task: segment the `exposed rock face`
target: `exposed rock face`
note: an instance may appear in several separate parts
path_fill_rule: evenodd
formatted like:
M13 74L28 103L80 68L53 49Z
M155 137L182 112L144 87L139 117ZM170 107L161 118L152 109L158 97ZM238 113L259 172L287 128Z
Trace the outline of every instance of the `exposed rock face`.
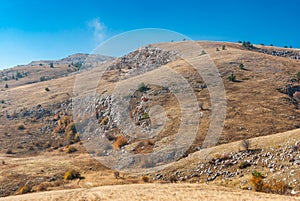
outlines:
M177 59L179 57L178 56L177 52L173 51L166 51L162 49L150 46L146 46L130 53L122 57L117 59L112 65L108 67L108 70L117 70L121 71L121 73L122 79L126 79L126 78L134 76L150 71L156 68L171 62Z
M295 93L294 91L293 98L299 102L300 100L300 92L298 91L296 91Z
M274 50L268 49L256 48L256 50L262 53L271 55L276 56L285 57L293 59L300 60L300 53L299 51L287 50L280 50L272 49Z
M193 181L208 182L216 180L216 179L229 180L234 177L247 178L246 175L251 175L251 171L256 170L262 171L263 175L266 176L266 182L270 181L275 178L292 187L296 187L294 190L298 191L299 181L293 176L299 173L297 170L300 163L300 155L299 142L295 140L291 140L286 144L282 144L278 145L278 148L271 148L266 150L262 149L255 149L247 151L242 151L226 153L213 158L205 162L200 162L192 168L184 168L184 167L168 172L160 172L153 176L153 180L178 181ZM247 184L245 189L251 188L251 184L244 179L243 185ZM288 190L288 194L292 194L291 190Z

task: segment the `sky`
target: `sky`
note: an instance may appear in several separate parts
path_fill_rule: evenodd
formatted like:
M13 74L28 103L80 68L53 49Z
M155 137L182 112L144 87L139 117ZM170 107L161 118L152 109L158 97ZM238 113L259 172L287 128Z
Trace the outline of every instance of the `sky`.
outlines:
M34 60L59 59L75 53L90 53L97 47L116 35L137 29L154 28L170 30L193 40L206 40L235 42L239 40L244 41L250 41L255 44L273 44L277 46L291 46L300 48L300 19L299 14L300 0L244 0L211 0L207 1L195 0L174 0L170 1L164 0L82 0L67 1L59 0L0 0L0 69L28 63ZM170 40L167 38L161 37L161 39Z

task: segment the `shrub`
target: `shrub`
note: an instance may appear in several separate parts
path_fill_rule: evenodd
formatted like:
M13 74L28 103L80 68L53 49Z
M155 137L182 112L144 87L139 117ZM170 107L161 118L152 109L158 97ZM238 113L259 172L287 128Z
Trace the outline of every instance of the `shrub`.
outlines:
M49 92L50 90L47 86L45 89L46 92Z
M82 178L79 172L75 170L71 170L67 171L64 175L64 180L71 180L79 178L80 180Z
M120 177L120 173L117 171L115 171L114 174L115 179L121 178Z
M142 181L146 183L148 183L150 179L148 179L150 178L146 176L142 176Z
M228 77L229 81L234 82L236 81L236 77L232 72L231 75Z
M19 72L17 70L16 75L16 77L19 78L23 78L23 75Z
M283 194L288 194L288 189L290 189L290 187L286 182L275 180L277 179L271 179L270 181L266 182L265 183L263 179L266 178L259 172L255 170L252 173L251 183L253 184L254 188L255 191L268 193Z
M298 73L297 71L296 78L299 82L300 80L300 70Z
M25 128L26 127L22 124L21 124L17 126L17 129L20 130L24 130Z
M50 68L54 68L54 64L52 63L49 64Z
M253 47L253 46L250 41L245 42L247 41L245 41L241 44L248 49Z
M241 70L245 70L244 65L242 62L239 66L239 67Z
M65 151L67 152L65 153L73 153L77 151L79 151L75 148L76 147L71 146L67 147Z
M6 82L5 87L6 88L8 88L8 84Z
M10 149L9 148L6 152L6 154L13 154L13 151Z
M247 161L242 161L239 165L240 170L241 169L244 169L251 166L251 164Z
M220 51L219 48L216 48L216 51Z
M138 91L143 92L145 92L149 90L149 89L144 83L140 83L138 86Z
M253 185L255 191L261 192L262 191L263 183L263 178L260 172L257 172L256 170L252 172L252 176L251 180L250 180Z
M109 120L108 116L105 116L101 121L102 126L103 125L107 125L107 124Z
M79 70L82 66L82 63L78 62L72 65Z
M261 172L259 172L255 170L252 172L252 176L263 178L264 178L264 177Z
M200 56L203 55L207 54L203 49L200 55Z
M222 50L226 50L226 46L224 44L222 47Z
M45 76L41 76L40 79L41 83L43 81L46 81L47 80Z
M71 123L66 127L65 132L66 137L65 135L65 137L69 144L73 144L79 141L80 141L79 133L77 131L74 123Z
M128 144L128 139L125 137L121 135L117 136L114 143L113 144L116 150L117 148L118 150L122 148L124 146Z
M268 182L263 182L262 191L266 193L271 193L285 195L283 194L288 194L288 189L290 188L288 184L286 182L275 180L277 179L272 179L267 183Z
M150 118L149 114L146 112L141 116L140 120L139 118L140 121L145 120Z
M15 194L17 195L29 193L31 191L31 187L27 186L22 186L22 187L18 189L18 190Z
M3 100L1 100L1 104L5 104L5 101Z

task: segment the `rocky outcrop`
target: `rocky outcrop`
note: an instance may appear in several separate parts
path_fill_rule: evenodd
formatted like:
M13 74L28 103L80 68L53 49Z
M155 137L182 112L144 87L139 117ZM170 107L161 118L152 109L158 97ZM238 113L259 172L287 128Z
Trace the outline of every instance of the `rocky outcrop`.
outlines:
M300 60L300 51L288 50L282 50L270 49L257 48L253 49L255 50L262 53L267 54L274 56L285 57L297 60Z
M142 74L149 71L171 62L177 59L179 57L178 56L177 52L173 51L166 51L162 49L151 46L147 46L141 48L115 60L113 64L108 67L108 70L119 70L121 73L122 78L120 79L126 79L126 78Z

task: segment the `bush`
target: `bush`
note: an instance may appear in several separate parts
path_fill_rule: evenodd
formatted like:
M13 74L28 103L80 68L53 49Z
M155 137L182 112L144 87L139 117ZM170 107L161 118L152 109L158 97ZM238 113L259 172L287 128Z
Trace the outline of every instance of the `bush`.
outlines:
M16 75L16 77L19 78L23 78L23 75L19 72L17 70Z
M255 170L252 172L252 176L263 178L264 178L264 177L261 172L259 172Z
M148 183L150 179L148 179L150 178L146 176L142 176L142 181L146 183Z
M145 120L150 118L149 114L146 112L140 117L139 121L140 119L140 121Z
M118 137L117 135L115 142L113 144L115 148L116 149L120 150L122 147L128 144L128 139L125 137L121 135L119 135Z
M41 76L40 79L41 83L43 81L46 81L47 80L45 76Z
M64 180L71 180L79 178L80 180L82 178L79 172L75 170L71 170L67 171L64 175Z
M13 154L13 151L10 149L9 148L6 152L6 154Z
M290 189L290 187L286 182L275 180L277 179L271 179L270 181L266 182L264 182L264 178L265 178L261 173L255 170L252 173L251 184L252 182L255 191L269 193L282 194L288 194L288 189Z
M219 48L216 48L216 51L220 51Z
M6 88L8 88L8 84L6 82L5 87Z
M108 116L105 116L101 121L102 126L103 125L108 125L106 124L110 121L109 120Z
M22 124L21 124L17 126L17 129L20 130L24 130L25 128L26 127Z
M5 101L3 100L1 100L1 104L5 104Z
M79 70L82 66L82 63L78 62L72 65Z
M114 174L115 179L121 178L120 177L120 173L117 171L115 171Z
M275 180L277 179L272 179L267 183L268 182L263 182L262 191L262 192L269 193L279 194L284 195L288 194L288 189L290 188L288 184L286 182Z
M245 70L244 65L242 62L239 66L239 67L241 70Z
M203 55L207 54L203 49L200 55L200 56Z
M300 70L298 73L297 71L296 78L299 82L300 80Z
M236 77L232 72L231 75L228 77L229 81L234 82L236 81Z
M143 92L145 92L149 90L149 89L144 83L140 83L138 87L138 91Z
M49 64L50 68L54 68L54 64L52 63Z
M226 50L226 46L224 44L222 47L222 50Z
M49 92L50 90L47 86L45 89L46 92Z
M18 191L14 194L19 195L29 193L31 191L31 187L27 186L22 186L22 187L18 189Z
M239 165L240 170L241 169L244 169L251 166L251 164L247 161L242 161Z
M68 144L73 144L79 141L80 141L79 134L76 129L76 127L74 123L70 123L65 129L66 140L68 141Z
M65 151L67 152L65 153L73 153L77 151L79 151L75 148L76 147L71 146L67 147Z
M245 42L247 41L245 41L241 44L248 49L253 47L253 46L250 41Z
M263 178L260 172L257 172L256 170L252 172L252 176L251 180L250 180L253 185L255 191L262 192L263 182Z

